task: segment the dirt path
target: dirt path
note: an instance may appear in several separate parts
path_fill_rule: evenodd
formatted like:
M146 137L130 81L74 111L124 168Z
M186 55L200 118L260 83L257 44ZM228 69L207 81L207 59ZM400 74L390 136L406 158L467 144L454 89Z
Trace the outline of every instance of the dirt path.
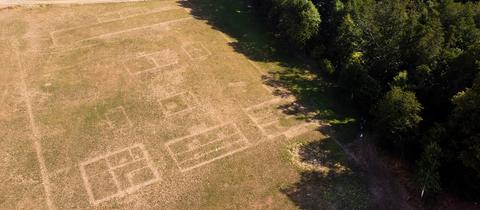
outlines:
M367 175L369 184L369 190L373 197L375 208L380 209L395 209L404 210L417 209L408 203L410 196L405 188L391 171L384 161L381 160L374 146L366 142L364 142L359 144L355 152L360 165L365 171Z
M56 209L51 199L51 190L50 185L51 187L50 181L48 177L48 172L46 168L46 164L43 155L42 147L40 141L41 135L36 124L34 116L32 109L32 105L26 82L26 71L23 66L21 54L17 52L15 56L17 57L18 64L22 76L21 77L20 85L26 106L31 130L32 134L32 142L34 150L35 150L40 169L42 181L45 193L45 197L47 204L48 209L52 210Z
M381 160L375 146L364 139L359 141L359 139L348 145L344 145L334 138L335 141L342 149L366 174L370 193L373 197L372 198L373 204L375 209L402 210L413 210L418 208L411 205L408 201L411 197L405 188L395 176L385 162ZM336 134L332 133L332 137Z

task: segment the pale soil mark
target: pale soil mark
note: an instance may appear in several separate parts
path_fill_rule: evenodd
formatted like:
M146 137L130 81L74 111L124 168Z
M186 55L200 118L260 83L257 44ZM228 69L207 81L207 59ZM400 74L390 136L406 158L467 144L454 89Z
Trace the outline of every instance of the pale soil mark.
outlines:
M235 123L229 122L224 122L219 125L209 128L205 129L193 134L176 139L170 141L165 144L167 148L168 152L174 161L181 172L186 172L211 163L227 157L239 152L240 152L249 148L251 144L248 140L240 130ZM231 150L195 164L195 165L187 167L182 167L181 165L183 161L179 161L177 158L178 155L183 153L176 153L172 150L171 145L181 141L207 133L207 132L216 130L223 127L227 126L232 125L236 131L232 135L222 138L218 140L214 140L200 146L201 147L220 141L224 139L232 136L239 135L240 137L240 141L234 143L242 142L246 144L238 148ZM185 161L195 160L208 155L214 152L227 148L226 146L222 146L206 152L192 158ZM183 152L187 153L193 151L194 149L190 148Z
M48 172L43 155L42 147L40 141L41 136L40 132L37 127L32 109L32 106L26 82L26 71L23 66L21 57L20 52L16 51L17 60L21 75L20 87L24 98L29 118L29 122L32 134L33 134L33 144L39 164L41 174L42 182L45 192L45 199L47 203L48 209L52 210L56 209L56 208L52 201L51 196L51 185Z
M268 134L266 127L273 125L278 124L280 119L276 117L268 122L260 122L261 118L255 117L253 113L248 113L256 109L265 107L283 102L292 102L296 99L293 97L284 98L274 97L276 98L242 109L243 113L251 120L267 139L274 139L282 135L289 139L300 135L310 131L309 126L319 125L317 121L307 122L302 123L298 125L291 127L284 131L276 135ZM287 119L294 118L294 116L286 116Z
M196 108L198 103L197 101L192 94L187 91L186 91L179 93L160 100L160 101L164 101L175 97L180 97L183 102L185 102L185 103L187 107L184 109L172 112L167 110L166 104L163 102L161 102L164 113L166 113L166 117L170 117L176 115L182 114L183 113L187 113L191 111L195 108ZM192 97L192 101L188 101L187 98L188 96Z
M147 25L136 27L131 28L123 30L106 33L101 34L93 35L87 38L74 41L72 43L77 43L91 40L99 38L103 38L134 31L161 26L167 26L174 23L181 22L187 20L191 20L195 18L191 17L185 17L183 18L179 18L171 20L164 21ZM86 29L89 27L94 27L103 24L116 22L128 20L128 19L138 17L154 14L162 12L168 11L170 10L160 10L144 13L139 15L135 15L117 19L110 21L95 23L88 25L79 26L52 31L49 34L53 43L55 47L67 45L69 44L60 44L56 37L57 37L57 34L66 33L70 31L81 29L83 28Z
M122 197L135 192L142 188L157 182L161 181L161 177L158 171L157 167L155 167L145 147L141 142L117 151L112 151L100 156L95 157L80 163L80 170L85 187L87 191L87 195L89 196L90 203L96 206L103 202L111 200L115 198ZM88 165L104 160L107 166L107 168L101 171L107 171L110 175L116 190L98 198L94 193L93 189L100 187L90 182L98 173L93 175L88 173ZM123 187L122 186L118 177L122 175L117 174L116 169L121 169L137 162L143 162L145 166L129 171L126 176L128 180L129 186ZM148 180L144 180L139 183L135 183L132 179L135 173L145 169L150 171L153 175ZM126 151L130 160L126 159L125 162L115 163L111 163L109 159ZM136 149L136 153L131 151Z
M187 55L188 55L191 60L204 60L210 56L211 54L211 52L200 42L194 42L190 43L186 43L182 45L182 48Z
M5 90L3 92L0 96L0 104L4 101L7 96L8 92L8 86L4 85Z
M49 177L55 177L62 174L68 173L72 168L73 167L64 167L66 168L62 168L57 170L50 173L49 172Z
M145 11L141 13L129 15L124 15L123 17L120 13L123 11L114 11L106 13L100 14L96 16L97 22L90 22L90 24L81 25L77 26L69 27L64 28L55 30L50 32L50 35L57 33L83 28L91 26L99 25L99 24L118 21L125 20L130 18L142 16L156 13L163 12L170 10L179 9L176 7L168 6L164 6L166 7L159 8L149 11ZM98 17L102 15L109 14L118 14L120 18L114 18L103 21L98 21Z
M98 23L101 23L114 21L118 20L125 19L137 16L142 15L164 11L170 10L178 8L178 6L162 6L164 7L154 9L154 10L149 11L144 8L133 8L125 10L121 10L109 12L104 13L96 16Z
M130 75L141 75L139 74L150 72L150 73L160 71L164 68L166 67L173 66L179 64L179 59L177 53L170 49L166 49L157 52L146 54L145 54L128 59L124 62L123 63L124 68L125 68ZM148 67L145 69L135 69L131 67L128 65L142 59L146 59L153 64L154 64L154 66Z
M162 26L167 26L170 24L172 24L188 20L192 20L195 18L191 17L187 17L185 18L181 18L169 21L162 22L149 25L145 26L137 27L121 31L108 33L100 35L85 39L77 41L78 42L88 41L91 40L100 38L104 38L113 36L129 32L141 30L155 27ZM57 44L55 40L55 43L58 47L58 42Z

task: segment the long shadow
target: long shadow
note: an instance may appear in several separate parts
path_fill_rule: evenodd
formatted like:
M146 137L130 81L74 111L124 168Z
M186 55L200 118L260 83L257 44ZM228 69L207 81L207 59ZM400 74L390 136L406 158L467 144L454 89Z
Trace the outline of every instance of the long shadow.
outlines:
M342 92L335 84L324 79L316 72L315 64L300 52L293 51L284 40L277 38L274 33L268 30L263 20L258 16L248 0L191 0L179 2L182 6L190 9L193 16L198 19L204 20L214 29L222 32L236 40L230 44L235 51L244 55L251 60L259 62L265 70L265 74L262 78L265 84L275 88L274 94L285 96L286 95L294 95L297 101L291 104L292 107L279 107L285 110L287 114L297 115L312 120L318 120L331 123L352 123L354 118L356 117L355 112L350 106L345 106L343 101L338 99L344 98ZM270 64L274 64L277 68L273 68ZM281 69L277 69L280 65Z
M284 96L294 95L296 99L293 103L279 107L284 113L308 120L314 120L330 123L334 129L338 129L337 133L344 134L338 139L347 139L346 143L355 138L358 127L356 112L340 98L346 98L338 86L322 77L316 69L315 64L302 53L294 51L281 39L276 38L275 32L269 31L263 20L258 16L247 0L188 0L190 1L179 1L182 6L189 9L194 17L205 21L213 28L231 37L234 41L230 44L235 51L242 54L251 60L258 62L265 71L262 79L266 85L274 88L274 94ZM301 178L297 183L280 190L299 207L303 209L360 209L367 200L363 181L359 178L359 174L350 170L342 172L331 172L326 175L315 171L301 172ZM321 161L324 166L334 168L339 165L348 165L343 162L338 162L340 150L327 156ZM320 143L308 145L308 147L320 149L324 152L333 146ZM330 144L332 140L324 140ZM310 161L306 159L301 161Z
M352 167L345 155L331 139L323 139L325 140L311 142L301 146L298 151L299 159L302 163L322 167L322 171L314 170L305 170L300 173L301 180L280 190L301 209L370 209L371 207L369 192L362 175L356 172L357 170Z

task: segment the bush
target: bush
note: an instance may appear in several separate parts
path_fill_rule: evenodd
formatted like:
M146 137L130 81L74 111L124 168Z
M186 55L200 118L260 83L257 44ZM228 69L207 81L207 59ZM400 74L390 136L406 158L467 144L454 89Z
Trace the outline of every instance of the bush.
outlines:
M333 76L335 73L335 68L331 62L330 60L326 59L322 59L320 62L320 67L323 73L328 74L326 75Z

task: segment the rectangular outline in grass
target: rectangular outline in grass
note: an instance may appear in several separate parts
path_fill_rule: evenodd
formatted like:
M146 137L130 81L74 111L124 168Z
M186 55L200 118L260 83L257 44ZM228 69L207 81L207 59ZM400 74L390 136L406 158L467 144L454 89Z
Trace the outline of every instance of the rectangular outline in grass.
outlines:
M211 52L202 44L204 43L198 42L189 42L191 43L186 43L182 44L182 48L185 53L187 54L190 59L195 61L204 60L207 58L211 55ZM195 58L185 49L185 47L193 45L196 45L194 44L199 44L202 49L207 53L199 57Z
M167 49L166 49L147 54L131 58L123 62L123 65L124 67L130 75L134 76L149 72L156 72L161 70L164 68L177 65L179 64L179 59L178 54L176 54L177 58L178 59L173 62L162 65L158 64L158 62L151 56L167 51L171 51L175 52L175 51L169 48ZM126 64L128 62L135 59L144 58L144 57L152 61L155 66L151 68L139 71L133 72L131 70Z
M122 17L118 11L114 11L110 12L106 12L95 16L96 20L97 18L97 23L103 23L111 21L119 20L123 18ZM112 15L110 14L114 14L118 15L118 18L106 18L102 20L101 19L106 15Z
M0 89L1 92L0 93L1 94L0 97L0 104L4 104L2 103L6 100L8 93L9 95L9 86L5 84L5 85L0 86L2 87L2 89ZM3 92L2 90L3 89Z
M155 13L165 11L163 10L158 10L160 11L155 11L143 13L144 14L134 15L130 16L116 19L108 20L110 21L91 23L93 24L79 25L81 26L69 27L60 29L51 31L49 33L52 38L53 38L53 34L56 33L82 28L93 26L97 25L101 23L110 22L121 20L133 17Z
M121 197L135 192L144 187L160 181L162 180L159 173L154 166L145 147L142 143L138 143L131 146L115 151L106 153L106 154L90 159L80 163L79 166L83 181L91 204L96 205L105 202L114 198ZM99 199L95 199L93 194L92 187L85 169L86 165L102 160L104 158L108 166L108 171L112 176L112 178L115 183L118 192L103 198ZM121 191L120 186L113 170L121 167L136 161L139 161L143 159L146 163L146 167L140 168L150 168L154 176L154 178L141 184L133 185ZM128 150L130 155L133 148L140 148L143 154L144 158L138 160L134 160L124 164L112 167L109 162L107 158L111 156ZM130 184L132 183L131 178L127 173L127 177ZM128 173L136 171L134 170Z
M254 110L252 109L263 107L271 104L275 104L281 102L281 98L276 98L269 100L246 108L243 108L244 113L245 113L250 120L257 126L262 133L262 135L267 136L267 138L273 138L276 136L271 136L267 135L267 133L264 128L264 125L262 125L258 122L256 118L250 114L249 115L249 111Z
M135 7L126 9L122 9L113 11L106 12L95 16L98 22L98 23L102 23L112 21L133 17L146 14L164 11L174 9L176 8L171 6L167 6L159 9L157 9L150 11L146 10L146 8L139 7ZM100 20L102 15L107 15L110 14L114 14L118 15L118 18L114 18L102 20ZM129 13L127 12L132 12L133 10L133 13Z
M166 25L187 20L191 20L195 18L191 17L187 17L170 20L151 24L143 26L130 28L128 29L112 32L96 35L83 39L80 39L67 44L59 44L55 34L58 33L66 31L89 27L110 22L118 21L123 20L134 17L156 13L165 12L163 11L153 11L155 12L150 12L139 15L131 16L125 17L127 18L122 18L104 22L98 22L90 25L86 25L75 27L63 29L52 31L49 34L51 38L54 47L55 46L66 46L71 45L76 43L80 43L85 41L92 40L97 38L101 38L111 36L128 32L138 30L154 27L162 25ZM177 10L175 9L170 9L173 10ZM164 10L167 11L169 10Z
M182 137L172 140L166 143L165 145L170 155L181 172L186 172L191 170L211 163L215 161L219 160L236 153L244 150L250 147L250 143L244 135L238 128L236 124L231 122L227 122L229 123L223 123L219 125L203 130L199 132ZM175 157L175 155L170 148L170 145L188 138L202 134L222 127L227 126L227 125L231 125L235 128L236 132L235 134L239 134L241 138L246 144L246 146L241 147L237 149L230 151L224 154L218 156L214 158L207 160L190 167L184 168L181 167L179 162L178 161Z
M114 110L120 110L120 111L124 116L127 121L127 123L131 129L133 127L133 123L132 122L128 116L126 112L124 107L122 106L118 106L109 110L104 114L107 121L108 126L112 129L116 129L115 128L112 124L113 121L109 119L109 117L108 116L113 113L114 113Z
M159 100L163 111L165 113L165 117L169 117L192 111L193 109L197 107L198 103L194 95L187 91L183 91L176 94L171 95L167 97L163 98ZM162 101L173 97L179 96L183 96L182 99L186 98L185 97L184 95L190 95L193 99L193 105L192 105L189 103L187 103L188 108L183 110L178 111L173 113L168 113L165 109L163 104Z
M153 85L151 84L156 85L153 83L158 83L162 85L158 85L154 87L157 89L167 89L171 88L168 93L168 94L163 95L164 97L159 100L165 99L185 92L187 92L182 88L177 86L183 82L175 83L167 80L165 85L162 81L159 82L158 80L160 79L153 79L153 81L149 84ZM170 73L176 74L180 74L185 73L186 66L183 66L179 68L169 72Z
M308 132L310 131L309 128L311 126L316 126L319 124L315 122L306 122L299 125L294 126L283 132L281 133L288 139L290 139Z
M290 100L285 100L281 98L276 98L266 101L263 102L243 109L244 112L251 121L257 126L264 136L265 136L269 139L273 139L283 135L287 137L288 138L292 137L294 132L291 130L299 129L305 126L305 125L309 125L311 123L304 123L289 128L285 131L282 132L277 135L272 134L268 135L265 129L265 127L279 122L279 119L274 120L270 122L264 123L259 123L257 118L248 112L256 108L260 108L265 107L269 105L276 104L283 102L287 102ZM287 116L287 118L292 118L295 116Z

